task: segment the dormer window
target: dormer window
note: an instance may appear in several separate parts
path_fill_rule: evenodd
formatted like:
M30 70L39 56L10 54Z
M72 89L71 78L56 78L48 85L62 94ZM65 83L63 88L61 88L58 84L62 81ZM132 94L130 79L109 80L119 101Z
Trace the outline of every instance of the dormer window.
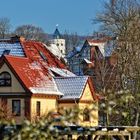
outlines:
M7 72L4 72L0 73L0 84L1 88L3 85L4 87L7 86L11 86L11 75Z

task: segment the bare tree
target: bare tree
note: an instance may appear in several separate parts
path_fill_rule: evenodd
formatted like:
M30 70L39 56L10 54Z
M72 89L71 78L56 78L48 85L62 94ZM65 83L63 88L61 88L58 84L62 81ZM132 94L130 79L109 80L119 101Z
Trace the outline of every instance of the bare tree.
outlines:
M106 31L105 32L105 33L109 33L115 35L119 35L124 34L124 33L127 29L127 28L133 19L138 16L137 15L139 10L139 0L110 0L109 2L105 2L104 5L104 10L100 15L99 13L94 21L94 22L98 22L102 23L102 30Z
M10 21L8 18L0 18L0 38L4 39L6 36L10 31L10 26L11 28Z
M77 33L70 33L66 31L65 32L63 36L63 37L66 41L66 53L70 52L71 51L76 47L79 45L80 40L80 36L77 35Z
M117 82L119 86L119 90L112 92L114 97L114 101L118 103L116 105L113 109L120 114L118 116L120 122L125 121L121 124L124 125L138 125L140 120L139 121L140 111L140 106L139 102L140 98L140 60L139 62L140 54L140 39L139 41L140 35L140 25L139 27L140 19L139 20L140 1L138 0L109 0L111 1L105 3L105 8L103 13L102 11L102 14L97 15L96 21L101 22L102 24L102 28L105 32L106 33L110 35L116 36L117 40L117 50L116 48L117 59L116 70ZM106 91L104 92L105 96L105 97L109 99L107 103L106 102L106 107L108 107L110 99L109 98L108 94L109 95ZM104 71L103 74L105 74Z
M14 32L16 34L20 36L22 36L26 38L27 39L36 40L44 42L47 42L47 33L46 35L42 28L34 26L35 25L23 25L18 27L17 27Z

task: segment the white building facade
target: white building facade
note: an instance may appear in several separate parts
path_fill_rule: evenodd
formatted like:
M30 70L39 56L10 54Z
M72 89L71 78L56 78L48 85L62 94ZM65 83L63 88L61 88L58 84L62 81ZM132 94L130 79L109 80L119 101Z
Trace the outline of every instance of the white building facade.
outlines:
M50 40L50 45L46 46L52 53L60 59L61 58L65 58L66 52L65 39L63 39L57 27L53 35L53 39Z

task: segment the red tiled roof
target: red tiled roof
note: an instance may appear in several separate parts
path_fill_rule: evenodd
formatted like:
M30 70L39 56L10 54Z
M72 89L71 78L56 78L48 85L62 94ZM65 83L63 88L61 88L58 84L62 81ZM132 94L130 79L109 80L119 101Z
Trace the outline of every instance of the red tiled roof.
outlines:
M95 43L105 43L107 41L105 40L95 40L91 39L93 40L87 40L90 44Z
M24 50L27 57L28 58L32 60L43 62L42 59L41 54L39 53L43 53L47 59L47 61L44 63L48 62L47 63L48 66L52 66L60 68L66 68L66 66L59 60L58 59L55 55L54 55L46 48L44 44L40 42L30 41L25 41L21 42L22 45Z
M4 59L7 63L8 65L14 72L19 79L27 89L28 90L32 91L31 88L34 90L38 88L38 90L43 89L46 91L50 92L55 91L53 92L58 92L54 82L53 81L51 74L49 72L48 68L51 67L56 67L61 69L61 68L65 69L67 67L59 60L49 51L48 51L42 43L33 41L24 41L20 43L22 44L22 45L26 55L26 57L20 57L8 55L6 55L0 60Z
M89 44L96 43L104 43L112 39L111 37L103 37L105 38L97 39L89 39L87 40Z
M24 58L9 56L5 56L5 58L9 65L18 77L22 82L27 89L30 90L33 88L43 89L41 90L45 89L47 91L57 92L57 90L51 76L48 71L48 69L45 69L40 63L35 61L31 62L28 58ZM42 92L43 94L43 91Z

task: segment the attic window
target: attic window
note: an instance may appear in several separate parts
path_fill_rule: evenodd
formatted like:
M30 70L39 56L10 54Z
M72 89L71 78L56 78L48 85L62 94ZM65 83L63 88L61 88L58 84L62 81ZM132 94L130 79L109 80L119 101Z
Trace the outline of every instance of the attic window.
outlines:
M7 86L11 86L11 75L7 72L4 72L0 73L0 84L1 88L3 85L4 87Z
M42 59L46 61L47 61L47 58L40 50L39 53Z

